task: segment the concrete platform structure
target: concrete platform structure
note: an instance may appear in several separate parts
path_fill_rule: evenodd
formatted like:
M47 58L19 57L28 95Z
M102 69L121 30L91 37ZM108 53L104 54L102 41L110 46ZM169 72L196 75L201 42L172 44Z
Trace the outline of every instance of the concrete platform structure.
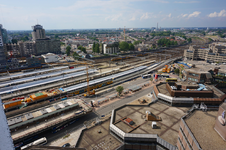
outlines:
M82 116L92 111L92 108L82 100L78 99L69 99L64 101L63 101L53 104L50 106L45 107L21 114L13 117L7 118L10 131L11 131L11 136L15 143L31 136L49 129L60 125L60 124L72 121L77 118Z

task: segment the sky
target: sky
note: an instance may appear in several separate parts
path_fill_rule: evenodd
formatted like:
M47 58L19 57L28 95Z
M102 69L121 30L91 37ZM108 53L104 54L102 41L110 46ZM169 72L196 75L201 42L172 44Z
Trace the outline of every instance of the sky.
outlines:
M7 0L3 1L0 1L0 23L8 30L31 30L31 27L37 23L42 25L44 29L89 29L112 28L123 28L124 26L127 28L147 28L156 27L158 22L159 27L225 27L226 23L226 0L37 0L39 1L31 0Z

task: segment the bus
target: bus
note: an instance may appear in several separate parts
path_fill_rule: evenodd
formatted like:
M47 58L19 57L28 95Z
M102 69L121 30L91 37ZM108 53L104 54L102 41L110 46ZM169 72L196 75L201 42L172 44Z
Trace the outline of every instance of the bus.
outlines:
M177 78L166 78L166 82L177 82Z
M44 145L48 142L47 141L46 137L44 137L42 138L37 140L22 147L21 146L21 150L23 150L33 145Z
M169 74L163 73L160 75L162 77L169 78Z
M142 75L143 80L144 79L149 78L151 78L151 74L145 74L147 75Z

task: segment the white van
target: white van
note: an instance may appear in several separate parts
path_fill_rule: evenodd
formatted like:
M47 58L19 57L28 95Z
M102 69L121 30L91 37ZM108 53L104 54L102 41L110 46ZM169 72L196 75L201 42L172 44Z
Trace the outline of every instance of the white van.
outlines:
M46 137L44 137L42 138L37 140L22 147L21 146L21 150L23 150L33 145L43 145L47 143L47 141Z

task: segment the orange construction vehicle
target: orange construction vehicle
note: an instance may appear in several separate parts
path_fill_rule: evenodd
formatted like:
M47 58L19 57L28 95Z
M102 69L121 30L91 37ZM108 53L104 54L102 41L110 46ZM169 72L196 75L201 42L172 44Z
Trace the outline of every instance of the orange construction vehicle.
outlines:
M163 73L167 72L168 66L169 65L165 65L165 69L164 67L162 70Z

